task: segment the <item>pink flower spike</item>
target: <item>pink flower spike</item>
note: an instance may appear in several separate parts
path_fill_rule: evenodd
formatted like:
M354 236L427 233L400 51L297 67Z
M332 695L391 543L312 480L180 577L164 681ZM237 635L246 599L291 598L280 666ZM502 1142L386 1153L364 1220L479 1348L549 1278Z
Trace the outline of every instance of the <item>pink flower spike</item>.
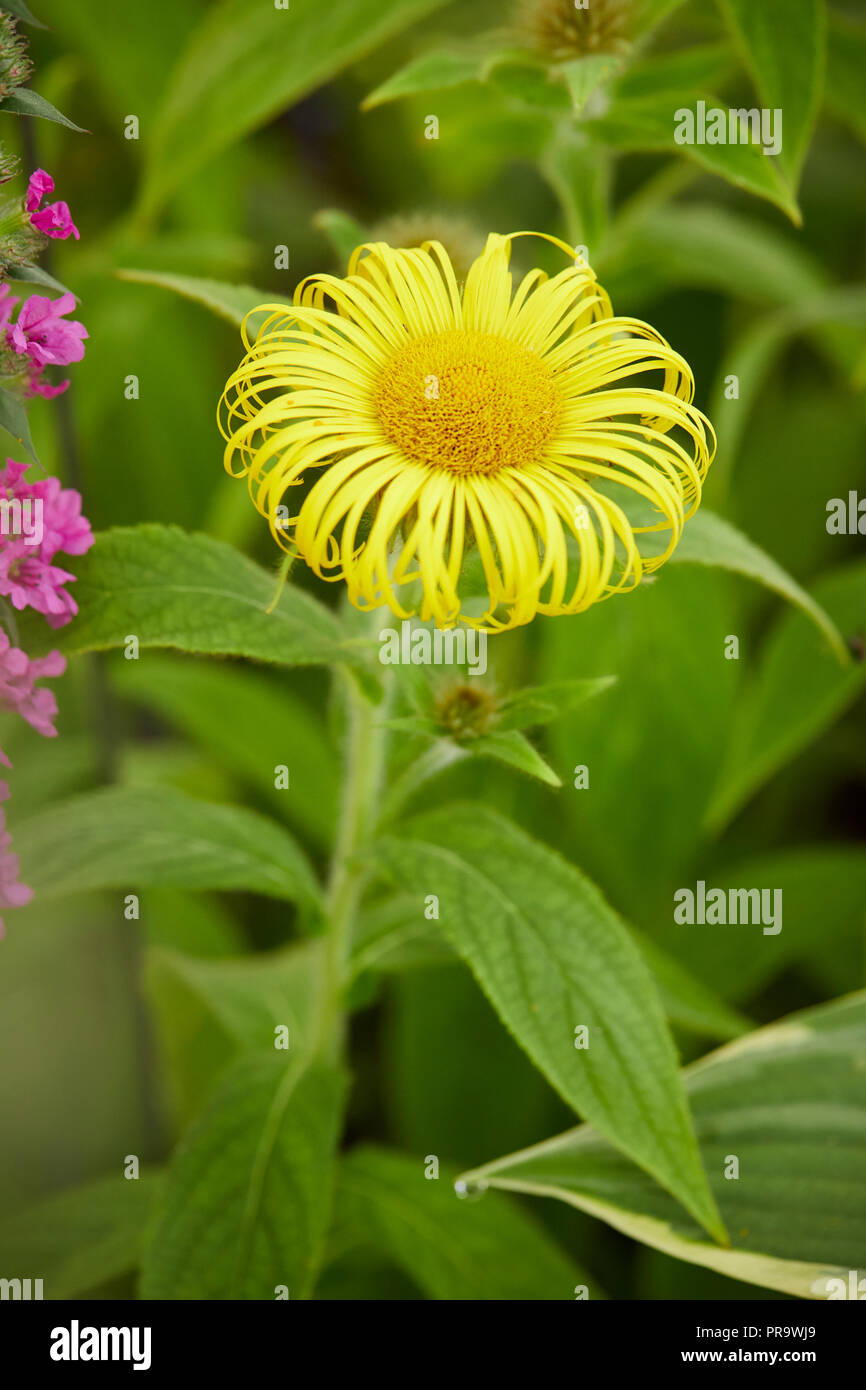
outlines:
M51 194L54 190L54 180L48 173L38 168L30 177L25 198L25 210L31 214L39 208L43 196Z
M39 231L53 239L67 239L71 234L76 239L80 239L80 233L72 220L69 208L66 202L59 201L48 205L41 210L31 213L31 224Z

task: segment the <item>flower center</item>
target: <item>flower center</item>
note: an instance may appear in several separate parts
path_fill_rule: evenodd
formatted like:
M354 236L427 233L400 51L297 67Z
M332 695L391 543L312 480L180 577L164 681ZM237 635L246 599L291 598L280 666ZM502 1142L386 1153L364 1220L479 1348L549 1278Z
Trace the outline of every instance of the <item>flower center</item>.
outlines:
M559 413L560 401L552 373L539 356L516 343L489 334L465 330L452 330L412 339L389 360L379 384L375 403L381 424L389 439L410 458L461 473L493 473L505 467L519 467L535 461L549 436Z

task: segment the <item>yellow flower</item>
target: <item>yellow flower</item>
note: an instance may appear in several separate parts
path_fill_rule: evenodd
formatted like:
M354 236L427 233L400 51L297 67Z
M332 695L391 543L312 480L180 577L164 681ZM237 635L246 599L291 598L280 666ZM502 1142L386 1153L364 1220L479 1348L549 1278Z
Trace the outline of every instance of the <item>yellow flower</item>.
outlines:
M254 340L244 324L245 358L226 386L221 411L227 471L247 478L251 495L283 549L295 548L319 577L346 581L351 602L363 609L386 605L400 618L419 614L444 628L460 620L489 631L525 624L537 614L575 614L614 592L630 589L668 558L697 503L715 445L712 427L692 403L694 383L688 364L648 324L613 315L608 297L587 265L564 242L546 236L570 261L552 278L535 269L512 291L509 256L514 235L492 235L460 286L440 242L397 251L381 241L356 248L346 278L316 274L298 286L293 307L266 305L256 313L267 316ZM483 572L484 600L473 604L469 559ZM639 548L638 537L663 532L667 544ZM297 488L300 505L293 516L287 500Z

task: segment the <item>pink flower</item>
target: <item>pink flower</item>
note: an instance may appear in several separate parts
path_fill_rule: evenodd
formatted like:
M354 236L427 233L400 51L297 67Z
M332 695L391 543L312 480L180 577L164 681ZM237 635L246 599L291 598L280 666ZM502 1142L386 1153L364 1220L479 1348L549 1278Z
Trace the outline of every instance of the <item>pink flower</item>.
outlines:
M40 169L31 174L25 199L25 211L31 214L31 223L37 230L54 239L65 239L72 235L79 240L80 234L72 219L68 205L61 201L40 208L42 197L54 191L54 182L50 175Z
M54 723L57 713L57 705L53 692L45 688L36 688L35 682L42 677L55 677L63 674L66 666L65 658L56 650L41 658L31 661L22 650L12 646L6 633L0 629L0 705L19 714L44 737L55 737L57 732ZM4 755L0 755L6 765L10 765Z
M31 223L37 230L54 239L67 239L71 234L76 239L80 239L80 233L73 221L67 203L62 200L48 205L31 215Z
M7 457L5 468L0 469L0 492L5 491L7 499L39 501L41 505L42 532L37 554L42 561L51 562L58 551L73 555L81 555L89 549L94 539L89 521L81 514L82 498L78 490L62 488L59 479L52 477L31 483L26 478L30 466Z
M25 354L40 367L50 364L67 364L81 360L84 355L83 339L89 337L82 323L66 320L62 317L74 308L76 298L69 292L55 300L39 295L32 295L22 306L16 323L7 327L7 340L18 354Z
M75 576L49 562L24 540L12 540L0 550L0 595L7 597L18 611L30 607L43 614L51 627L64 626L77 612L77 604L62 585L74 581Z
M28 385L27 396L38 396L45 399L52 399L66 391L70 384L70 380L66 379L57 385L53 385L42 378L41 369L34 372Z
M59 551L72 555L82 555L92 546L94 539L89 520L81 514L82 496L76 489L63 489L58 479L52 477L33 485L32 492L34 497L43 499L43 537L39 552L49 560Z
M38 168L30 177L25 198L25 210L31 213L38 210L43 196L53 193L54 187L54 180L48 173Z

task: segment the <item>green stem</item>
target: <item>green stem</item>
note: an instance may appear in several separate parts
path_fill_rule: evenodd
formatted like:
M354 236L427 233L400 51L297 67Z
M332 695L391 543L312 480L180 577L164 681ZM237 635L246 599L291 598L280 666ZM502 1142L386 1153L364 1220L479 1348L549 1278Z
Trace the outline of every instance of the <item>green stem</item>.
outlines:
M344 683L347 710L346 759L341 809L326 898L326 931L323 946L315 1046L337 1062L343 1053L346 1022L342 998L349 976L349 964L354 927L368 872L357 858L374 832L384 774L386 739L384 706L373 706L362 694L353 678L347 672L339 672Z

